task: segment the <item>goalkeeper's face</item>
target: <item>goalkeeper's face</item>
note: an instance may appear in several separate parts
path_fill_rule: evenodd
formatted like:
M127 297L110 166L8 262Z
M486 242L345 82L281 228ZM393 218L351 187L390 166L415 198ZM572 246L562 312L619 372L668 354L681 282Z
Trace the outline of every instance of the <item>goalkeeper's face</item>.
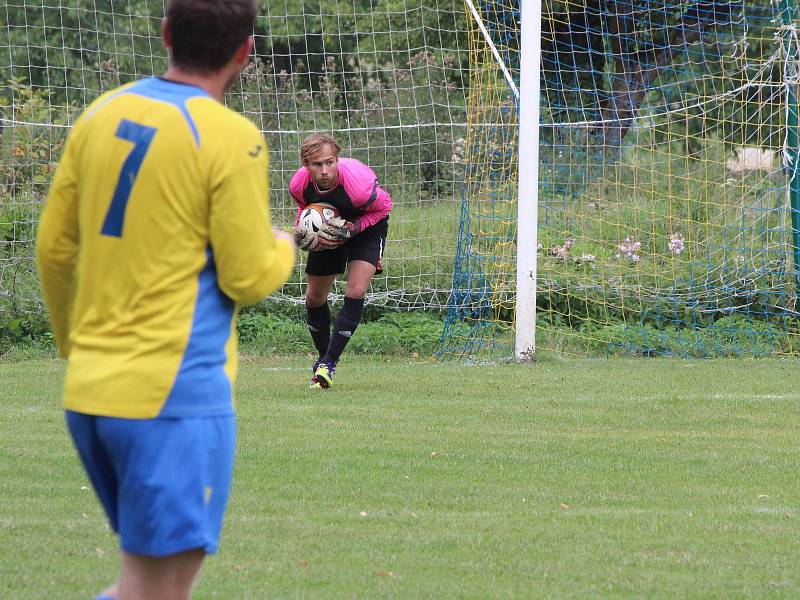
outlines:
M318 188L322 190L329 189L335 187L339 183L338 162L338 154L334 148L327 144L322 146L319 150L309 156L305 165L309 171Z

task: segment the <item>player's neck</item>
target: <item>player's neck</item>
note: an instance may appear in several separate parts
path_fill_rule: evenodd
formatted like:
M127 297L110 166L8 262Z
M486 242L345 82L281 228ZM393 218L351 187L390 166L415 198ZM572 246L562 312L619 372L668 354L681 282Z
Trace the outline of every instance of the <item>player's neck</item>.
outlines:
M220 102L224 100L225 91L230 78L228 74L222 71L210 74L201 74L184 71L174 66L170 66L166 72L162 77L167 80L179 83L190 85L201 88L205 91L213 98Z
M321 188L318 184L314 179L314 186L316 191L321 195L325 195L333 191L339 184L339 178L337 177L336 181L331 186L326 188Z

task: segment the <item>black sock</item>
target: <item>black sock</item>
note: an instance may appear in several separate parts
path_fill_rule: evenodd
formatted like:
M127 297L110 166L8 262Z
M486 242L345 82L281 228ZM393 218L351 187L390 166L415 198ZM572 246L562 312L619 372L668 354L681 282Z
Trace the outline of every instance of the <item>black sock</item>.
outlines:
M331 333L330 334L331 316L329 307L327 300L323 305L316 307L310 307L306 304L308 328L315 346L321 358L326 352L330 343Z
M343 306L339 312L335 320L331 340L325 356L322 360L335 364L339 361L340 356L360 322L362 316L364 304L364 299L356 299L345 296Z

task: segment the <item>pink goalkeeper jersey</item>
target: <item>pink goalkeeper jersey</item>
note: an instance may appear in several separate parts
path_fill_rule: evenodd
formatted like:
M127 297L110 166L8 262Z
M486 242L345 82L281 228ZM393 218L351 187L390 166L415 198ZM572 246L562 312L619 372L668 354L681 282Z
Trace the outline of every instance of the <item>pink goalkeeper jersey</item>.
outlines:
M335 188L321 193L315 185L308 169L303 165L293 176L289 185L290 194L298 205L297 224L303 208L309 204L319 202L325 202L334 206L340 211L343 218L356 224L359 232L387 218L392 208L392 200L388 193L379 186L377 176L371 168L358 160L350 158L340 158L338 162L339 182Z

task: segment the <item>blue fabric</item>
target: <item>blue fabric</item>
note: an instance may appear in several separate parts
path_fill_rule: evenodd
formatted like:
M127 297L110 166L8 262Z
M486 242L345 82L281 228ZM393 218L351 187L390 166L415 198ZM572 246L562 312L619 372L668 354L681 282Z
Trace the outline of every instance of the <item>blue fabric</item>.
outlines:
M156 77L151 77L139 81L121 93L134 94L171 104L180 110L190 128L198 148L200 144L200 139L197 127L186 105L187 100L196 97L209 97L208 93L204 90L195 86L179 83Z
M208 262L199 276L199 290L189 340L177 375L171 391L159 415L179 417L191 416L195 413L224 415L233 413L232 389L230 381L224 369L228 359L225 346L231 334L235 305L218 287L216 269L211 250L207 250Z
M232 477L236 435L236 416L185 418L130 419L101 417L66 411L66 421L79 455L113 529L119 535L121 548L130 553L152 556L164 556L199 548L211 555L216 552Z
M108 236L121 237L126 207L135 181L153 138L158 130L128 120L123 118L118 127L116 137L132 142L134 145L123 165L101 233Z

